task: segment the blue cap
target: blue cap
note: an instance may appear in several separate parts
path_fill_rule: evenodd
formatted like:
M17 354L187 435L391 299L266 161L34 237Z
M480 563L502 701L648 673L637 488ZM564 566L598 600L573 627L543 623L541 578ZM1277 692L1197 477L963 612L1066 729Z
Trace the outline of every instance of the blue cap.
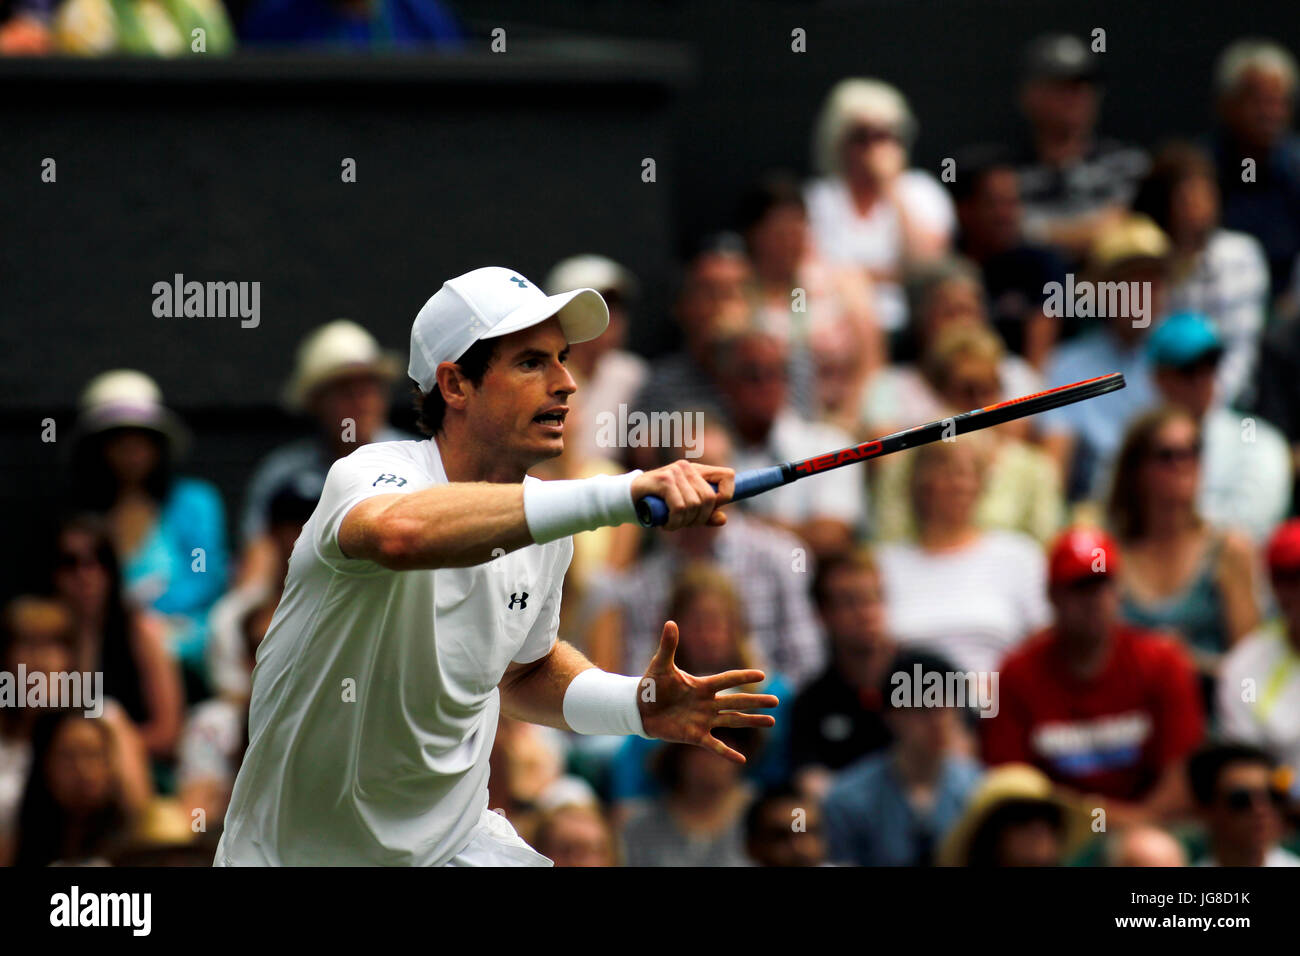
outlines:
M1224 351L1223 342L1212 322L1204 314L1193 312L1181 312L1169 316L1152 331L1147 341L1147 354L1153 365L1180 368L1184 368L1210 357L1217 358Z

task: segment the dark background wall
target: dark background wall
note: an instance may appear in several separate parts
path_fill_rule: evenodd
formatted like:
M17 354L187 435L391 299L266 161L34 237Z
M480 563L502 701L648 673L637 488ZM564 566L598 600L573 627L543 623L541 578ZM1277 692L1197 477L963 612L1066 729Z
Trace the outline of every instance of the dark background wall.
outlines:
M583 251L602 251L634 267L646 289L633 341L648 352L672 341L666 317L679 249L695 235L727 224L739 187L772 166L806 172L812 123L825 90L843 75L879 75L905 90L922 125L913 159L931 170L964 143L1017 137L1015 94L1021 49L1038 32L1106 29L1104 131L1146 143L1207 128L1212 60L1232 38L1259 33L1300 48L1300 17L1293 2L1045 3L1040 0L876 0L854 3L568 2L462 0L453 4L476 38L463 56L335 59L298 55L170 62L0 61L0 478L6 501L22 503L10 533L26 537L52 504L77 392L88 377L108 367L138 367L152 374L198 435L187 470L218 481L233 509L253 461L297 427L275 405L299 337L323 321L343 315L365 323L390 347L404 351L411 317L444 278L488 262L512 265L539 280L557 258ZM242 330L237 319L155 319L151 287L179 272L194 280L261 281L261 326ZM489 32L507 30L507 53L487 53ZM40 421L57 420L60 442L40 443ZM342 158L357 159L358 183L340 182ZM58 161L56 185L38 178L44 156ZM807 30L807 53L790 52L793 28ZM641 182L644 157L657 160L657 183Z

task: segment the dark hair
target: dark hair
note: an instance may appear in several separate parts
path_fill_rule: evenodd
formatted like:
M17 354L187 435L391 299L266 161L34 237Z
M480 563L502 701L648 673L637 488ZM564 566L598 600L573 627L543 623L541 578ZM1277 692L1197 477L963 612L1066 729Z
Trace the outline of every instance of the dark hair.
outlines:
M829 584L832 577L842 572L870 574L879 581L881 577L879 568L870 552L863 549L859 549L826 557L817 565L812 584L812 595L818 611L824 611L828 600Z
M1214 802L1219 778L1224 769L1231 764L1244 763L1263 765L1271 771L1278 763L1267 751L1251 745L1235 743L1208 744L1193 754L1188 763L1188 776L1192 793L1199 805L1208 806Z
M111 439L125 432L132 431L148 436L158 450L157 463L144 481L144 490L159 505L166 500L172 484L171 446L166 436L151 429L128 426L108 429L79 438L73 447L70 463L70 496L77 506L98 513L106 512L114 503L120 490L120 483L109 466L104 450Z
M54 574L63 535L70 533L81 533L90 536L96 557L109 579L96 665L103 673L105 695L118 701L133 721L139 724L147 721L150 715L145 705L141 675L132 649L131 632L133 609L125 598L119 559L104 521L96 515L80 514L62 518L56 533L56 564L50 568L50 588L54 592Z
M748 807L743 819L743 831L748 842L758 837L763 813L770 804L791 801L798 803L816 803L802 793L790 782L777 783L764 788Z
M1009 150L1000 144L982 144L969 147L956 153L954 167L955 175L952 182L947 185L954 202L961 202L976 194L981 187L985 178L994 171L1005 170L1015 171L1015 163Z
M1149 171L1140 184L1132 205L1133 212L1148 215L1162 230L1169 231L1173 193L1186 179L1205 178L1217 187L1217 176L1214 163L1206 152L1189 143L1175 142L1165 145L1156 155Z
M736 223L738 231L745 236L775 209L792 206L804 211L806 207L801 189L796 178L785 172L775 172L767 175L757 182L750 185L742 196L737 208Z
M932 673L938 674L941 682L941 686L946 686L946 675L956 671L954 663L941 655L922 650L899 652L894 658L880 684L880 691L883 709L887 711L897 709L910 709L910 703L900 708L895 708L891 700L894 689L893 676L898 673L904 673L911 679L916 667L920 665L923 682Z
M1013 799L1002 803L990 812L980 824L970 839L967 866L976 868L1001 866L999 851L1002 837L1009 828L1037 821L1047 822L1058 834L1064 834L1064 815L1060 806L1050 802L1032 799Z
M33 729L30 769L18 816L18 841L14 864L19 867L42 867L57 861L82 859L108 851L114 838L121 836L126 817L118 794L113 794L107 803L91 814L75 845L69 845L69 817L64 808L57 804L48 782L48 762L58 731L69 721L85 721L104 737L105 747L111 747L108 727L99 719L87 717L78 711L46 711L37 717Z
M414 403L417 416L416 424L423 434L432 436L442 432L447 406L436 383L427 394L421 391L418 385L412 381ZM496 357L500 342L498 337L477 340L455 363L467 379L476 387L481 384L488 368Z
M682 780L682 758L696 745L672 743L652 751L650 758L650 768L653 776L667 794L673 793L680 787ZM719 727L713 728L712 733L718 740L745 756L750 767L761 748L763 741L756 727Z
M1129 425L1113 468L1113 475L1106 505L1107 517L1113 531L1123 544L1139 539L1146 533L1145 509L1139 471L1148 459L1155 444L1157 434L1170 423L1179 420L1189 421L1200 431L1200 425L1191 413L1180 407L1166 405L1146 412Z

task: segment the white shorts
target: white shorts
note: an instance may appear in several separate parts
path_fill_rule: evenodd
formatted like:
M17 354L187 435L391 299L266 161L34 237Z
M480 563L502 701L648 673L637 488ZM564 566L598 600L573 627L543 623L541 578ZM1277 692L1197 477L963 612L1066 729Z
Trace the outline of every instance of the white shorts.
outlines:
M511 824L503 815L484 809L467 845L444 865L463 867L483 867L528 866L539 867L554 866L553 861L533 849L520 837Z

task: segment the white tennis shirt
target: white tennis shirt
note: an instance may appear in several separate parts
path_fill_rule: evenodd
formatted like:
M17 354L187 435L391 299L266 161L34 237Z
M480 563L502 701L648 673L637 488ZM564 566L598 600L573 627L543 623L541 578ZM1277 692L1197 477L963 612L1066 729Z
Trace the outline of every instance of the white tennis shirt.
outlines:
M511 661L525 663L544 657L555 643L563 579L574 550L570 538L523 548L473 568L395 572L342 554L336 539L344 516L363 499L382 494L409 493L448 481L434 440L366 444L331 467L317 507L294 546L282 599L259 650L253 675L248 748L236 780L216 861L218 865L442 865L466 846L487 804L488 765L500 708L498 684Z

